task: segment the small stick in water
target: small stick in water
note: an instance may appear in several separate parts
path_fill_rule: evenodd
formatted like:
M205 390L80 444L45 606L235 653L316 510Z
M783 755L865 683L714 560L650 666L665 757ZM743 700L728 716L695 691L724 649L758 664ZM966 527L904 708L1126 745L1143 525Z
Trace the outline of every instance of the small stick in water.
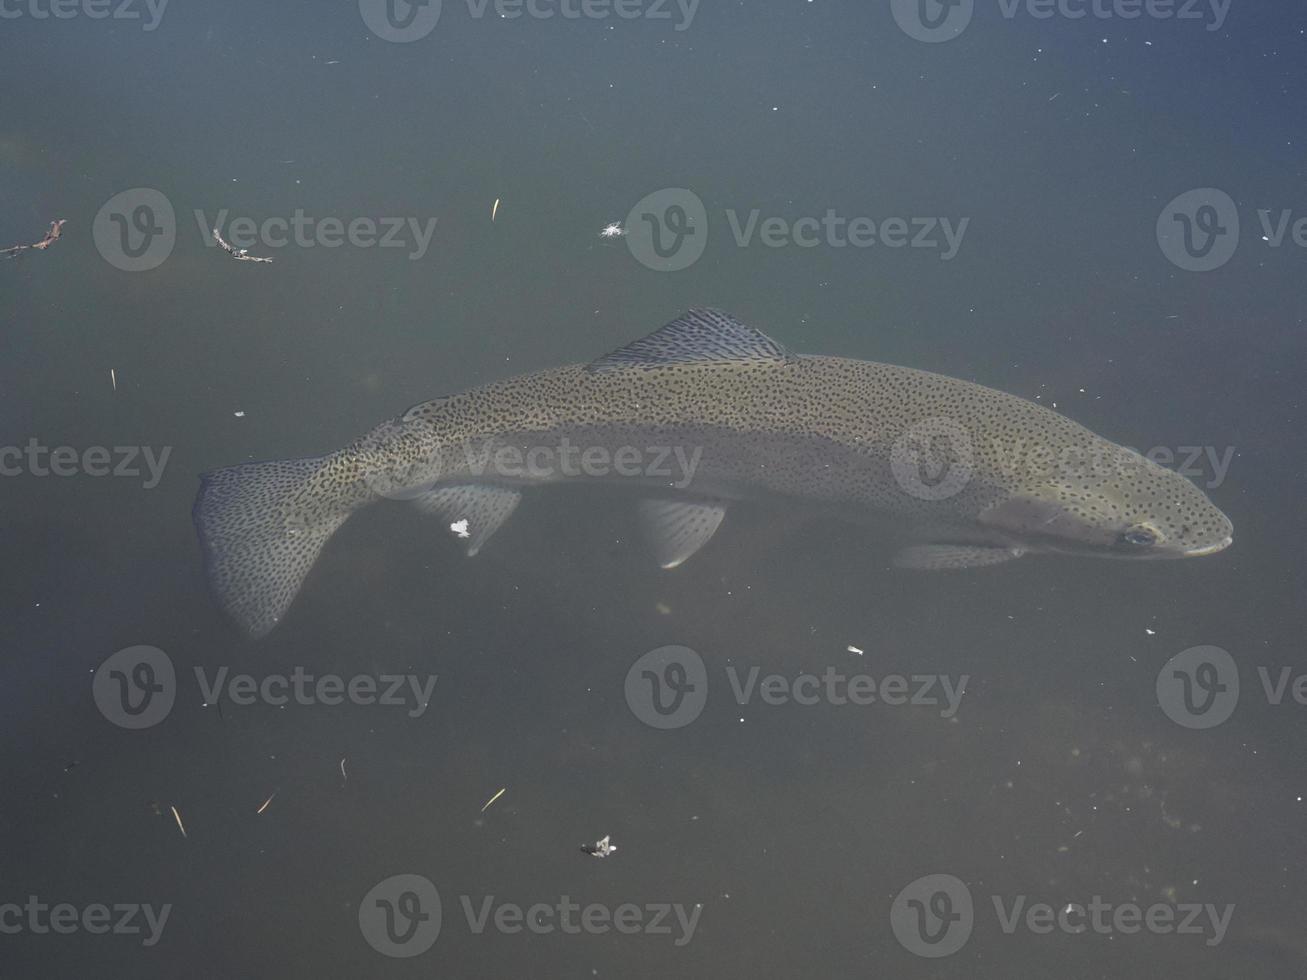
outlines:
M175 805L170 806L171 811L182 834L183 838L187 838L187 834L178 810Z
M506 792L506 787L501 789L485 803L481 809L482 814Z
M274 260L270 257L257 257L249 255L247 249L238 249L231 245L223 239L216 227L213 231L213 236L217 244L233 258L242 261L248 261L262 263L270 263Z
M44 237L40 241L30 244L22 244L0 249L0 256L10 259L27 250L45 250L61 237L61 228L67 219L57 219L52 221L49 229Z

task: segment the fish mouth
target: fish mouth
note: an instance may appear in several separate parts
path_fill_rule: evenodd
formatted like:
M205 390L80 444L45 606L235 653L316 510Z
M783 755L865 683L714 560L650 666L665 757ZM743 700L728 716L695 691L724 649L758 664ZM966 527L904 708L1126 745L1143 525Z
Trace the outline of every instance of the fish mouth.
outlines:
M1185 550L1182 554L1186 557L1198 557L1216 553L1223 550L1232 544L1232 535L1228 535L1219 541L1211 544L1200 546Z

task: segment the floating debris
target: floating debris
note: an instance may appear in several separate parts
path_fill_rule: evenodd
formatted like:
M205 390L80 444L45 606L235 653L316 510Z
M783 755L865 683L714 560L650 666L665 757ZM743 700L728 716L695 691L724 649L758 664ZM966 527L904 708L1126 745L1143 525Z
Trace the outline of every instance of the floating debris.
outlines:
M276 795L275 790L274 793L267 798L256 811L256 815L261 815L269 806Z
M111 382L113 390L116 392L116 376L115 371L111 366L110 370Z
M622 226L620 222L612 222L602 228L598 235L602 238L613 238L625 236L628 232Z
M493 204L491 218L493 223L496 218L498 208L500 204L500 198L496 198Z
M340 771L342 775L343 780L347 781L348 778L345 765L346 763L346 758L342 757L339 764Z
M0 249L0 256L7 258L13 258L26 250L38 250L43 251L60 238L62 226L66 223L66 219L57 219L51 222L49 230L40 241L30 244L22 244Z
M449 530L461 539L466 539L470 537L470 533L468 529L469 520L465 518L449 524Z
M247 249L238 249L231 245L223 239L216 227L212 233L217 244L233 258L237 260L254 262L259 263L271 263L274 259L270 257L257 257L249 255Z
M856 654L861 656L865 651L853 645L848 645L846 648L848 652Z
M188 836L178 810L174 804L170 808L181 833L184 839Z
M501 789L484 804L480 812L483 813L506 792L506 787Z
M608 857L618 849L616 845L610 843L610 835L607 835L592 844L583 844L580 848L582 852L600 858Z

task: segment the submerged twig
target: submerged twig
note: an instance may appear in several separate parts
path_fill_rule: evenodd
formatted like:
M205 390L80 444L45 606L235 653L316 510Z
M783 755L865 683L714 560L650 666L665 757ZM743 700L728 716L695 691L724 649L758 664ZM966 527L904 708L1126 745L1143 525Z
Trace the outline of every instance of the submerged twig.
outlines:
M181 833L184 839L188 836L179 812L176 806L172 805L170 808Z
M213 236L217 244L233 258L237 260L264 263L271 263L274 259L270 257L257 257L249 255L247 249L238 249L231 245L223 239L216 227L213 231Z
M26 250L45 250L61 237L61 228L67 219L57 219L51 222L50 227L45 236L40 241L30 244L22 244L0 249L0 256L7 258L13 258Z

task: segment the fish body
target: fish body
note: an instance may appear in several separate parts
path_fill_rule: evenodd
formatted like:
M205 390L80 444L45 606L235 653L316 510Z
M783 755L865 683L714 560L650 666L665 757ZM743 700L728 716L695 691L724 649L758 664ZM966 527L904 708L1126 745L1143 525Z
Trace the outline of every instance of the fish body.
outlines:
M774 497L886 529L900 545L895 564L920 569L979 567L1044 552L1124 558L1186 558L1220 551L1232 541L1231 523L1193 483L1051 410L1004 392L926 371L854 359L797 354L722 312L694 309L659 330L592 363L537 371L417 405L340 451L326 456L235 466L204 475L194 511L211 585L220 603L247 632L261 636L281 619L326 539L357 508L384 499L407 499L456 526L473 555L513 512L524 490L545 483L597 481L627 485L637 494L639 518L656 558L666 567L678 565L708 541L735 500Z

